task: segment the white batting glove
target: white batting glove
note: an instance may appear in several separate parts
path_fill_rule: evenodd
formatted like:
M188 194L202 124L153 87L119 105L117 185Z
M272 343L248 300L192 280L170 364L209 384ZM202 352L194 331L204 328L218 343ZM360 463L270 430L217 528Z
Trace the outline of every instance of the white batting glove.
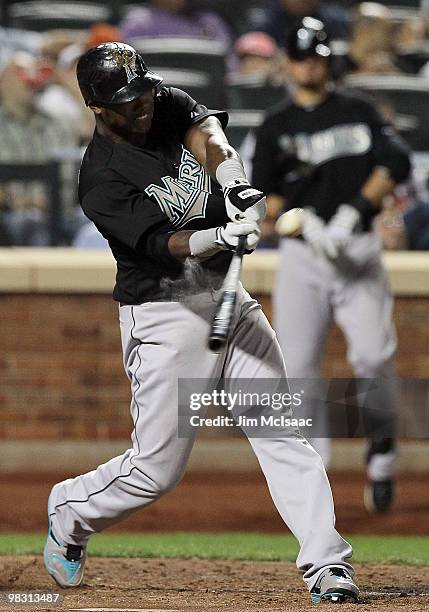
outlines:
M246 253L250 253L256 248L261 236L261 231L257 223L255 221L251 222L229 222L226 226L217 228L217 233L216 242L222 249L229 250L234 250L237 248L240 236L246 236Z
M335 259L338 255L338 249L334 241L327 232L327 227L324 221L319 217L315 213L312 208L305 208L303 215L302 234L307 243L311 246L316 255L326 257L329 259Z
M223 227L219 227L196 231L189 237L189 244L191 255L197 259L202 261L224 250L235 250L238 245L239 237L243 235L247 236L247 246L246 253L251 253L256 247L259 241L261 233L258 224L254 222L248 223L232 222Z
M265 217L266 213L266 199L264 193L250 186L247 179L240 178L232 180L223 187L223 192L225 200L226 211L229 217L233 221L239 221L261 223Z
M328 235L339 249L344 248L349 241L354 230L358 225L361 219L361 216L359 212L355 207L348 204L342 204L327 225L326 231Z

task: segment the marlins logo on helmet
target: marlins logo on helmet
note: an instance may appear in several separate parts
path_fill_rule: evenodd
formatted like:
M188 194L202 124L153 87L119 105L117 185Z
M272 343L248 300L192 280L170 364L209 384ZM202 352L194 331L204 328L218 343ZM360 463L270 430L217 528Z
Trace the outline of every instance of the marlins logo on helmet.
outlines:
M162 82L162 77L148 69L141 55L132 47L124 43L111 42L102 44L89 50L80 58L77 68L77 78L82 95L87 105L94 104L105 105L120 104L129 102L139 97L151 88L159 86Z

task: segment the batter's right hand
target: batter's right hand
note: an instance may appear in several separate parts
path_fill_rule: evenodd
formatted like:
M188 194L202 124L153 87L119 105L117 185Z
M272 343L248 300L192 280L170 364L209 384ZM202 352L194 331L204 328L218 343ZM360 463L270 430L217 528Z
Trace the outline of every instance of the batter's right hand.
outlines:
M223 191L225 201L226 211L230 219L235 222L240 220L245 223L256 221L257 223L261 223L265 217L266 213L266 198L264 193L252 187L246 179L236 179L225 185Z
M327 227L324 221L319 217L315 213L311 208L304 208L302 234L307 243L311 246L316 255L325 257L332 260L337 258L339 253L337 246L327 231Z
M247 246L246 253L251 253L256 248L261 236L261 231L257 222L252 221L250 222L229 222L226 226L217 228L217 232L216 243L222 248L226 250L235 250L238 245L239 237L243 235L247 237L246 242Z

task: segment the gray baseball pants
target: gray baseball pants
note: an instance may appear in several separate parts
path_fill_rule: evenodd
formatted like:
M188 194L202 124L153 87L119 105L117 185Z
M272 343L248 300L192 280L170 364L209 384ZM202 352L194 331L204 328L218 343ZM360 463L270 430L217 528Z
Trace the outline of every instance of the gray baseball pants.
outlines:
M236 310L235 330L227 352L213 355L206 347L209 326L218 296L216 292L199 293L180 302L162 302L120 307L120 322L125 370L131 383L131 412L133 419L132 448L88 473L55 485L50 497L50 514L54 533L65 543L85 545L90 535L118 523L132 512L145 507L176 486L182 477L194 441L193 437L181 438L177 436L178 418L177 381L181 378L281 378L286 376L283 358L274 333L260 307L244 289L240 288ZM351 556L351 546L336 532L332 494L321 458L305 439L291 429L286 436L249 439L266 478L272 498L281 516L301 544L296 566L303 571L306 584L311 589L321 569L329 565L342 565L354 573L347 561Z
M374 414L395 418L398 411L398 391L396 375L392 360L396 347L396 337L392 319L393 301L387 276L381 261L380 246L374 235L368 233L354 237L345 252L346 257L334 264L322 257L317 257L309 245L299 239L282 239L280 246L280 260L273 300L274 324L285 360L287 371L293 388L293 378L319 379L326 340L334 320L341 329L347 342L347 358L357 378L366 379L377 379L378 392L370 395L366 408ZM368 466L369 477L375 481L391 477L396 453L392 451L375 457ZM328 436L310 440L328 466L330 456L330 441Z

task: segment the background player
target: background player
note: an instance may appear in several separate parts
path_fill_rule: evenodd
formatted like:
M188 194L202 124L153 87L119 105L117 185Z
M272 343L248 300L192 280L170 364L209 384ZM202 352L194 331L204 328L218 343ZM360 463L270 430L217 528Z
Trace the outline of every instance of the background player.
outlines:
M279 345L258 304L241 288L237 304L234 334L225 354L215 354L206 349L207 336L219 288L240 235L246 235L249 251L256 247L260 233L258 225L265 213L264 194L249 187L237 154L229 145L221 128L228 122L226 113L208 110L179 89L160 87L162 78L147 69L140 55L126 44L108 43L88 51L79 61L77 72L82 95L96 115L96 132L86 151L81 170L79 190L82 207L109 242L118 266L114 297L118 302L125 370L131 382L133 428L132 448L89 473L54 485L48 502L50 529L45 550L46 569L62 587L79 585L83 577L87 538L153 502L176 485L183 475L194 437L178 438L178 379L196 377L207 379L229 378L277 379L286 377ZM277 437L249 439L268 481L274 504L301 544L297 563L314 600L357 598L358 590L352 579L351 548L335 530L331 491L320 457L296 431L290 430Z
M393 421L396 409L395 374L392 363L396 342L392 321L392 298L381 260L379 241L371 230L371 221L380 209L384 197L392 192L396 184L407 178L410 167L407 148L368 101L356 95L335 91L330 82L331 52L324 26L320 21L305 16L300 25L289 33L286 46L288 72L292 87L292 98L270 111L258 132L253 164L253 183L268 194L268 232L280 211L299 207L304 208L303 239L289 238L281 240L279 273L274 296L274 324L285 358L288 375L292 378L319 378L326 336L334 319L344 333L348 349L347 357L357 377L370 379L377 378L378 392L367 397L366 408L376 429L384 421ZM384 512L393 501L395 445L393 436L373 433L367 456L368 485L365 497L368 508ZM329 460L330 441L325 437L313 441L327 464Z

